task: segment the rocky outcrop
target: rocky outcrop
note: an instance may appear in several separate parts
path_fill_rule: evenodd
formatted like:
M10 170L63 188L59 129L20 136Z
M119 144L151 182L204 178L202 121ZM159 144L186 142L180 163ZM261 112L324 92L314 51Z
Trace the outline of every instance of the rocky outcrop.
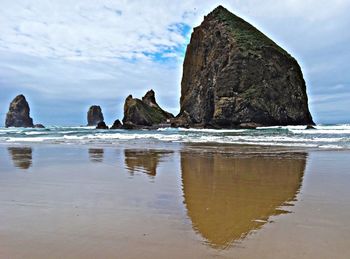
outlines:
M44 125L40 124L36 124L35 123L34 128L39 128L43 129L46 127Z
M100 122L99 122L96 127L96 129L109 129L109 128L105 123L104 121Z
M11 103L9 107L9 110L6 116L5 126L8 127L34 127L33 123L33 119L30 116L30 110L29 105L24 96L25 95L17 95Z
M172 114L167 112L160 108L156 101L154 91L150 89L146 94L141 100L136 98L133 98L131 94L125 99L124 109L123 128L130 129L142 127L150 127L159 125L165 123L169 123L170 119L174 117Z
M305 129L317 129L312 125L307 125Z
M115 120L111 128L109 129L122 129L123 127L123 126L119 119Z
M90 107L87 114L87 120L88 122L87 126L95 126L100 122L104 121L104 118L101 107L96 105L94 105Z
M187 49L183 67L183 75L181 85L180 113L173 122L173 126L184 126L187 122L190 126L222 128L249 127L275 125L314 125L309 109L305 83L300 66L294 58L270 39L254 27L242 19L231 13L223 7L219 6L204 18L202 24L194 29Z

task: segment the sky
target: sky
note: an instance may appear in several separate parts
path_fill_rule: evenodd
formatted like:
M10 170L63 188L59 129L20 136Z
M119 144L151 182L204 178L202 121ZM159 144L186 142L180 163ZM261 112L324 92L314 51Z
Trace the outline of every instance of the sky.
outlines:
M130 94L140 99L149 89L155 90L157 100L161 107L176 115L179 111L180 87L184 55L193 27L198 26L205 15L220 4L252 24L272 39L297 59L302 68L307 85L310 109L316 123L350 123L350 33L349 0L232 0L220 1L188 0L184 1L150 0L136 1L128 0L0 0L0 125L4 125L5 117L10 102L17 94L24 94L29 102L34 123L42 123L46 125L86 125L86 114L90 105L101 105L107 124L112 124L115 119L122 119L124 99Z

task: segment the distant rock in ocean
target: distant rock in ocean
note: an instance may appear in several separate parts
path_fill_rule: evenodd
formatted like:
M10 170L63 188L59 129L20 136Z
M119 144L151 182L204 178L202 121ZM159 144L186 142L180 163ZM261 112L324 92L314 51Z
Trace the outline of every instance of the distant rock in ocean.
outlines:
M96 105L94 105L90 107L87 114L87 120L88 122L87 126L95 126L100 122L104 121L104 118L101 107Z
M146 127L150 127L170 122L169 120L174 117L172 114L167 112L160 108L156 101L154 92L155 91L151 90L146 93L142 100L134 98L130 95L126 98L124 106L123 128L129 129Z
M8 127L34 127L33 123L33 119L30 116L30 110L29 105L24 96L25 95L17 95L11 103L9 107L9 110L6 116L5 126Z
M109 127L104 123L106 122L102 121L98 123L96 127L96 129L109 129Z
M45 126L41 124L36 124L35 123L34 128L45 128Z
M117 119L117 121L116 119L110 129L122 129L123 127L122 122L121 124L120 120Z
M283 125L314 125L308 106L308 100L305 83L301 69L297 62L292 56L257 29L242 19L233 14L223 7L219 6L206 16L200 26L194 28L189 45L187 47L183 68L183 75L181 85L180 114L172 122L172 126L180 126L224 128L234 128L238 127L251 128L258 126Z

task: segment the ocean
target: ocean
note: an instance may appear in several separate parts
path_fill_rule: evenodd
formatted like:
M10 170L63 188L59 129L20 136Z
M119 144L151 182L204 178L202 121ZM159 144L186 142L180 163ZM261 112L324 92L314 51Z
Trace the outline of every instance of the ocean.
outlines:
M0 143L36 143L59 144L124 144L137 143L142 144L197 143L257 145L272 146L298 147L328 149L350 149L350 124L341 124L339 125L319 125L312 129L305 130L305 126L285 126L263 127L255 129L224 129L220 130L208 129L163 128L156 130L97 130L93 127L68 127L52 126L44 129L22 128L0 128Z

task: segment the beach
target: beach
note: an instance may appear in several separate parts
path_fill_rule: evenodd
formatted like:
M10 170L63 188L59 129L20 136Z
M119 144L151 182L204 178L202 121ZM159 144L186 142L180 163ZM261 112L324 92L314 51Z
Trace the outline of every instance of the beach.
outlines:
M350 213L350 172L348 162L350 155L349 150L278 146L232 145L209 143L160 143L128 140L117 144L100 143L70 144L37 143L30 141L3 142L0 146L0 208L2 219L0 230L0 258L214 258L349 258L350 227L348 220Z

